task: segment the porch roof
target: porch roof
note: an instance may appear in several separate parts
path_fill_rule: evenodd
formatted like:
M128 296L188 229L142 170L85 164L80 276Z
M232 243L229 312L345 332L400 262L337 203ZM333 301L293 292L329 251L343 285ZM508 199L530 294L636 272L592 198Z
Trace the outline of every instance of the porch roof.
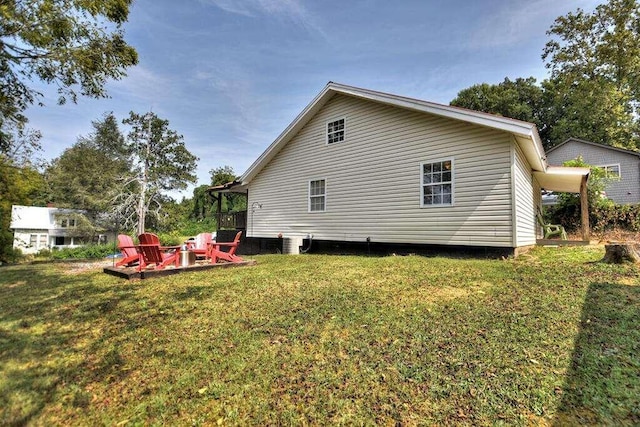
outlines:
M227 183L215 186L210 187L206 190L210 193L247 193L247 186L238 181L233 181Z
M535 171L533 173L541 187L546 190L561 192L580 193L581 185L583 178L589 176L590 168L574 167L548 166L545 172Z

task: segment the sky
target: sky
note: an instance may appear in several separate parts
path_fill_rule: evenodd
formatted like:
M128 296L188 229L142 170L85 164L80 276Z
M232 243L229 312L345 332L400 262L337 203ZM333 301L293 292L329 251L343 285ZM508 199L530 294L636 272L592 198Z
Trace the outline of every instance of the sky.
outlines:
M79 98L77 104L57 105L55 88L42 86L44 106L33 106L27 112L30 127L41 131L45 158L49 160L59 156L79 138L92 132L91 123L110 111L123 120L131 110L141 114L150 111L169 121L169 127L183 136L187 149L199 158L197 171L198 185L210 184L210 170L229 165L241 175L330 81L444 104L448 104L463 89L479 83L498 84L506 78L535 77L541 82L548 74L540 55L548 38L546 32L556 18L581 8L590 12L601 0L182 0L135 0L124 28L126 41L138 51L140 64L127 70L127 77L106 84L110 99ZM192 197L193 186L172 197Z

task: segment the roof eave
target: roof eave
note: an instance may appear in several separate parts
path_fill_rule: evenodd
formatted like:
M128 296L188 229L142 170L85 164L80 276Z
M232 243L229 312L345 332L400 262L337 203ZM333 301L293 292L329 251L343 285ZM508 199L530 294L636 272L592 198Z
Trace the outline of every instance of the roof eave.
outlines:
M257 174L280 150L316 113L331 97L338 93L384 104L452 119L511 133L515 136L529 162L534 170L541 171L546 170L546 161L543 148L536 128L534 124L481 112L380 92L329 82L325 87L305 108L294 120L254 162L238 180L244 185L248 184ZM528 145L524 140L531 141Z

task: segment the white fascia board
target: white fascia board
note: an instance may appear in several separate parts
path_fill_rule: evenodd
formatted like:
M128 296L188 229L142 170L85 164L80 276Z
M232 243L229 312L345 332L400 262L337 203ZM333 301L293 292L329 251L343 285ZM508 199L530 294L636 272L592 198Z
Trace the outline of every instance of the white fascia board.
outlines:
M486 113L409 98L373 91L336 84L332 84L338 92L394 106L444 117L511 133L515 136L528 161L535 170L544 171L546 167L546 159L540 137L534 124L514 119L506 118Z
M581 187L582 179L589 176L590 168L573 167L549 166L545 172L534 172L534 175L542 188L552 191L564 192L579 193Z

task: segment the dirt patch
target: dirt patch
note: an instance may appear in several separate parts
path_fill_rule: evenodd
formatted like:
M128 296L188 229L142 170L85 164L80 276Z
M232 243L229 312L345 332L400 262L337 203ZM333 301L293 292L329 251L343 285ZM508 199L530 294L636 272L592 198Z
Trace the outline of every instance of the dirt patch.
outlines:
M65 263L63 268L65 273L72 275L94 270L101 270L106 267L109 267L113 265L113 260L97 260L95 261L85 261L77 262Z

